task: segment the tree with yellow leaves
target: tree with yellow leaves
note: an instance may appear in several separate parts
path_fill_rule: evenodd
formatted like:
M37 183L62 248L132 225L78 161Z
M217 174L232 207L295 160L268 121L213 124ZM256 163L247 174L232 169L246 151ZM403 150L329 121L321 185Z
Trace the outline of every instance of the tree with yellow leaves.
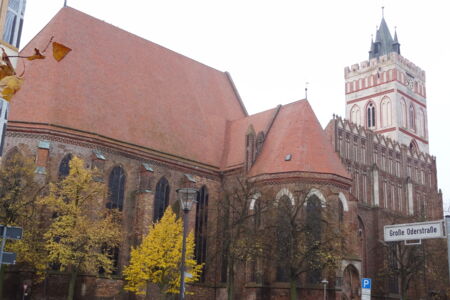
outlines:
M180 281L180 269L182 242L182 231L183 233L182 221L178 219L170 207L169 207L160 221L150 227L149 233L145 236L141 244L136 248L132 248L131 255L130 264L124 269L123 273L127 282L125 289L138 294L146 294L146 288L148 283L152 283L157 285L160 291L162 299L166 298L170 294L175 294L179 293ZM188 236L186 242L186 259L185 266L192 277L186 279L186 283L190 283L198 281L200 277L202 266L198 264L193 258L194 252L194 238L192 232Z
M50 184L50 194L40 201L53 212L54 217L48 230L44 235L50 262L59 264L62 270L69 271L71 275L67 300L73 299L75 288L76 277L80 272L95 273L102 267L107 275L113 271L113 263L109 250L119 246L121 235L117 212L113 209L107 209L104 204L105 188L102 184L93 180L94 175L92 171L85 168L84 163L80 158L75 157L71 160L69 175L56 184Z
M35 166L31 159L27 159L18 152L14 152L3 160L0 170L0 224L7 226L18 226L23 228L23 235L22 239L17 241L9 240L6 245L6 250L16 253L18 263L23 263L31 267L41 275L46 267L45 261L46 253L42 248L42 233L37 230L38 226L36 226L40 219L39 208L37 204L37 196L42 187L37 184L34 180L34 174ZM0 265L0 300L2 297L3 277L6 265Z

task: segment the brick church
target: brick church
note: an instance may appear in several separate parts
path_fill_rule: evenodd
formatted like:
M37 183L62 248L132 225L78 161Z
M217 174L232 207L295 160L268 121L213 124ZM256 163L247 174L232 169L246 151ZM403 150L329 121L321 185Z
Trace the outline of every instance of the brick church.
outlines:
M228 186L237 175L251 180L259 191L252 196L252 210L261 197L277 202L287 198L291 203L316 198L323 205L340 207L342 220L351 230L351 254L342 259L326 290L329 299L360 299L360 279L364 277L376 278L384 263L379 244L383 237L383 226L393 222L392 216L419 216L424 220L442 219L442 196L437 186L435 158L428 153L428 140L425 72L401 56L397 33L393 38L383 17L371 46L368 61L345 68L346 118L335 116L323 130L307 99L301 100L252 115L248 114L230 75L203 64L66 6L20 52L25 55L32 53L34 48L43 49L52 37L73 50L60 63L52 60L25 62L26 82L10 104L3 157L16 152L35 159L37 181L55 180L66 170L73 155L83 158L89 168L97 168L104 175L101 179L110 191L108 200L123 212L124 242L116 253L118 273L111 280L90 273L79 277L77 299L129 299L129 295L123 291L120 271L128 262L130 249L154 221L159 220L167 206L175 207L177 200L176 189L189 185L199 190L197 206L189 215L189 225L196 237L196 259L207 264L202 282L188 287L197 294L188 299L226 299L224 264L222 256L211 258L212 249L221 243L214 231L221 226L213 222ZM258 263L251 268L243 264L236 267L235 299L289 299L289 284L276 276L275 268ZM64 276L55 272L35 290L37 294L59 299L66 297ZM376 281L372 294L376 299L398 299L398 284L392 279ZM298 281L298 292L302 299L323 299L322 282ZM12 287L23 279L15 273L7 276ZM411 290L410 295L418 295L430 287ZM255 270L261 276L251 276ZM301 197L298 190L306 191Z

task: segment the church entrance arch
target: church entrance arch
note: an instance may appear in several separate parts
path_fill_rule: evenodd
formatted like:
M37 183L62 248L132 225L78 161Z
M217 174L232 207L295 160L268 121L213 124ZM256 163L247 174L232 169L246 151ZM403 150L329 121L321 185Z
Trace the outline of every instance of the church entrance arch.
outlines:
M342 299L355 300L359 300L361 299L359 295L360 285L360 278L359 273L356 267L351 264L350 264L344 269L343 276L343 280Z

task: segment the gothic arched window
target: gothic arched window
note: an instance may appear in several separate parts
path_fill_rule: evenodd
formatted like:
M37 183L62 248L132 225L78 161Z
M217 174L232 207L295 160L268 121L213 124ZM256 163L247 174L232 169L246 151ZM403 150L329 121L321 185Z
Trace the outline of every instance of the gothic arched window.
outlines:
M195 230L195 253L194 251L195 258L199 264L205 263L206 259L207 239L207 233L208 211L208 199L209 197L207 189L204 185L197 195L196 215ZM201 280L204 281L204 276L205 272L203 270Z
M367 108L367 127L370 128L374 128L376 125L376 121L375 117L376 117L375 111L375 107L373 103L369 103L369 104Z
M276 229L277 233L276 241L277 245L277 259L276 280L280 282L285 282L289 281L289 255L291 252L293 242L291 232L292 228L290 223L291 219L292 205L291 201L289 197L284 195L278 200L277 221L277 225Z
M107 205L108 209L109 208L117 209L122 212L124 199L125 183L126 177L124 171L120 166L115 166L112 170L109 177L109 182L108 186L109 190L109 201Z
M338 203L338 216L339 224L341 225L343 224L344 214L344 209L342 201L339 198Z
M156 188L154 204L154 211L153 222L157 222L163 217L165 210L167 207L169 203L169 199L170 187L168 182L166 178L162 177L157 184Z
M401 108L401 123L404 128L408 127L407 126L407 108L405 100L403 98L400 100Z
M382 126L385 127L391 126L392 122L391 103L390 99L388 97L384 97L381 104L381 110Z
M257 155L261 152L263 143L264 141L264 131L263 133L262 131L258 133L256 140L256 155Z
M315 195L313 195L307 199L306 214L306 221L307 229L309 233L309 243L311 247L321 240L322 223L321 212L321 200ZM310 283L316 283L320 282L321 278L321 269L312 269L308 274L308 279ZM313 250L313 254L310 259L313 261L317 259Z
M72 158L72 154L68 153L70 154L65 155L61 161L59 168L58 174L59 178L64 178L69 175L70 169L70 162Z
M415 131L416 129L415 112L414 106L411 104L409 108L409 126L411 130Z
M251 166L252 166L255 159L256 152L255 149L255 134L252 126L249 126L249 131L246 136L246 167L247 171L250 170Z
M424 137L425 137L425 114L423 109L421 107L418 111L417 126L419 136Z
M361 125L361 121L360 110L358 106L358 105L355 104L352 108L350 114L350 120L354 123L358 125Z

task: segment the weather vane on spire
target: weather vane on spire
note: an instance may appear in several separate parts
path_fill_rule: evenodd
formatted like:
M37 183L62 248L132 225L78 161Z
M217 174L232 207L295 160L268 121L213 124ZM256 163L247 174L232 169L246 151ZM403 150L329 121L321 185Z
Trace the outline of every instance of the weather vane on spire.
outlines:
M308 99L307 96L308 86L309 82L305 82L305 99L307 100Z

